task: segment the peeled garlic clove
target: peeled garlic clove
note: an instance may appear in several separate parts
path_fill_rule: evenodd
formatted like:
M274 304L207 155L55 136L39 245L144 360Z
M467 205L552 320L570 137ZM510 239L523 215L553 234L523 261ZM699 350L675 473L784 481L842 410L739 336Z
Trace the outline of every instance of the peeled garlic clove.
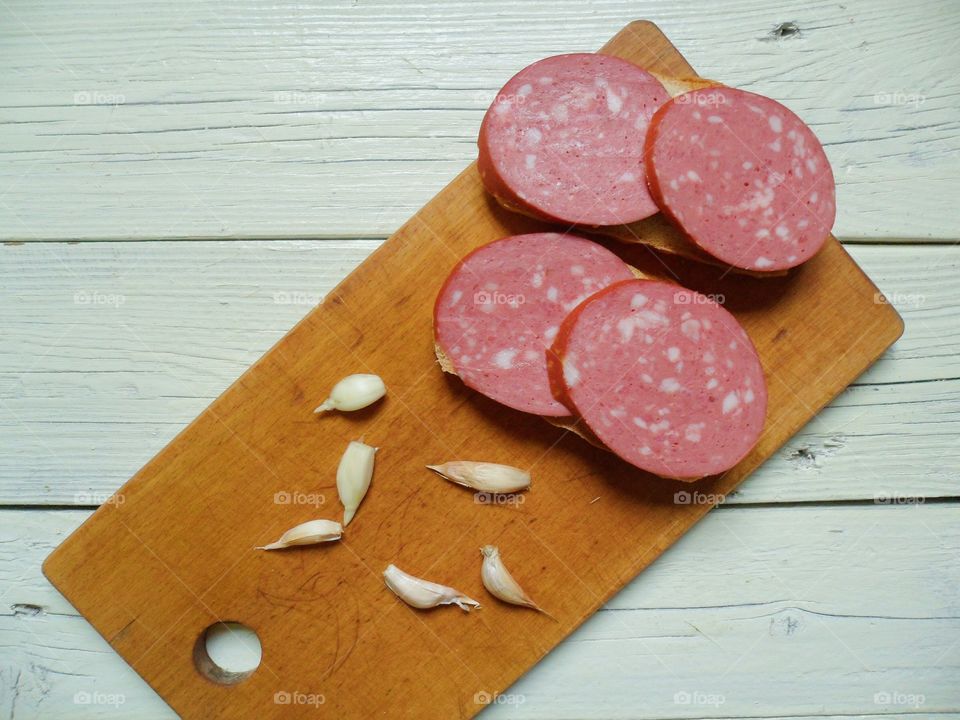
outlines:
M342 527L340 523L329 520L322 519L309 521L296 526L283 534L278 541L267 545L255 548L261 550L273 550L302 545L307 545L339 540L342 535Z
M343 527L346 527L352 519L369 488L374 468L374 458L377 448L369 446L359 441L351 441L340 460L337 472L336 481L339 497L344 507Z
M467 612L480 607L480 603L464 595L453 588L435 583L410 575L391 564L385 570L383 574L386 586L411 607L422 609L427 609L442 605L455 604L462 609Z
M438 465L430 465L426 467L436 472L446 479L458 484L481 491L497 494L518 492L529 487L531 483L530 474L516 467L494 463L465 461L453 461Z
M529 607L546 614L526 593L507 570L496 546L487 545L480 549L483 557L481 572L482 581L485 587L491 594L507 603Z
M319 414L330 410L353 411L367 407L384 396L386 392L386 388L381 378L373 374L352 374L339 381L332 389L330 395L314 412Z

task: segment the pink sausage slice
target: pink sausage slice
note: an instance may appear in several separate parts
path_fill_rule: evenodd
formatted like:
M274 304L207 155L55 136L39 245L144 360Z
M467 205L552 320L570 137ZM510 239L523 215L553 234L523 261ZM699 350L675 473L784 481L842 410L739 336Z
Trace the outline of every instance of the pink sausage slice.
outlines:
M511 408L546 416L568 416L570 411L551 394L546 367L546 352L566 315L587 296L614 283L634 276L627 265L615 255L594 242L572 235L544 233L508 237L483 246L463 258L450 274L437 297L434 310L435 341L466 385Z
M661 83L643 69L619 58L594 54L570 54L546 58L520 71L505 85L486 114L480 131L478 166L487 190L509 205L549 221L599 226L626 224L652 215L658 212L646 185L642 154L649 121L655 111L670 97Z
M741 90L719 87L692 91L678 96L663 106L654 116L647 139L646 170L651 192L659 207L704 251L735 267L758 271L784 270L803 263L819 250L830 233L835 217L835 185L831 167L818 139L799 117L775 100Z
M631 280L613 285L587 299L566 318L550 353L550 377L556 393L611 451L637 467L664 477L689 480L720 473L736 465L756 444L765 420L767 395L763 370L751 341L734 317L712 300L694 291L661 281Z

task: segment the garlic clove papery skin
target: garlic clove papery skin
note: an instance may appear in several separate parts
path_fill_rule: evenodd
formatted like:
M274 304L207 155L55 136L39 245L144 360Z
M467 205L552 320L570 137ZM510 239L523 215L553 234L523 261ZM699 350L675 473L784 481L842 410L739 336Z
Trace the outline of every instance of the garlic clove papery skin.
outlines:
M470 598L453 588L428 581L409 574L391 564L384 571L383 575L387 587L406 603L411 606L418 609L427 609L442 605L454 604L467 612L480 607L480 603Z
M320 413L332 410L351 411L362 409L374 403L386 394L386 387L382 379L374 374L352 374L339 381L332 389L329 397L313 412Z
M481 578L485 588L493 595L504 602L516 605L525 606L547 614L530 598L505 567L497 547L492 545L487 545L480 549L483 556L481 571Z
M341 458L337 471L336 480L338 494L344 509L343 526L346 527L353 518L369 488L374 470L374 462L377 449L358 441L351 441Z
M315 544L339 540L343 530L341 524L335 521L322 519L309 521L296 526L285 532L276 542L263 546L255 548L261 550L274 550L297 546Z
M437 465L425 466L452 482L481 491L497 494L518 492L529 488L531 484L531 477L529 473L515 467L494 463L467 461L452 461Z

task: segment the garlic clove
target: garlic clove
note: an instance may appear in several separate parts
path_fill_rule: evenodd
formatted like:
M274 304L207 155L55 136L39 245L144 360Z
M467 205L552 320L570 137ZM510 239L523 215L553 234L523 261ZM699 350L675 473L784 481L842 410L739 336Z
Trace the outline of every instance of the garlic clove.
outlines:
M351 441L341 458L337 471L336 481L339 498L344 507L343 527L350 523L369 488L374 468L374 459L377 448L367 445L360 441Z
M374 374L352 374L339 381L332 389L329 397L313 412L320 413L332 410L347 411L352 411L364 408L374 403L386 394L386 388L382 379Z
M342 525L335 521L322 519L309 521L296 526L285 532L276 542L263 546L255 548L261 550L275 550L294 546L307 545L339 540L342 535Z
M464 595L453 588L428 581L411 575L390 564L385 570L383 574L387 587L406 603L411 606L418 609L427 609L442 605L455 604L462 609L467 612L480 607L480 603Z
M480 549L483 556L481 571L482 581L486 589L493 595L503 601L511 604L529 607L552 617L536 604L517 582L505 567L497 547L492 545L487 545Z
M531 484L531 477L529 473L518 468L502 464L468 461L453 461L438 465L427 465L426 467L436 472L449 481L481 491L497 494L517 492L529 488Z

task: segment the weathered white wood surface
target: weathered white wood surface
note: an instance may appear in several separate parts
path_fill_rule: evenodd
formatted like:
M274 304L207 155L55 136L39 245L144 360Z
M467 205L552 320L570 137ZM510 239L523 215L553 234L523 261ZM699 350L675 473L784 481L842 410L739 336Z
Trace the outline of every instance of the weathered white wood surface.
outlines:
M483 717L522 718L755 717L957 712L960 671L960 585L955 565L960 546L960 508L946 504L890 507L856 506L753 508L723 508L711 514L508 692L522 703L498 707ZM173 714L40 575L39 564L48 552L88 515L87 511L0 511L0 638L0 717L169 718ZM73 704L76 693L122 695L123 706ZM323 682L302 692L323 694ZM883 692L902 701L883 703ZM20 692L10 692L15 679Z
M97 504L131 475L391 232L475 156L474 136L485 106L509 74L542 55L596 48L631 18L656 20L702 74L780 98L809 121L826 144L840 187L837 234L860 242L849 249L907 319L906 335L888 354L711 515L511 690L524 701L492 709L484 716L525 718L960 717L960 442L960 249L951 246L960 235L960 14L954 0L677 3L671 0L558 0L550 3L342 0L319 3L214 2L131 3L6 0L0 8L0 240L56 240L0 246L0 718L170 718L171 711L43 579L39 567L46 554L90 513L85 509L44 510L42 506ZM874 503L892 496L922 505Z
M0 74L4 79L0 104L0 238L320 237L389 234L475 157L475 137L484 109L506 79L529 62L557 52L594 51L631 19L656 20L701 74L781 99L810 123L825 144L839 183L839 237L954 238L960 219L954 184L960 165L960 19L955 0L858 0L679 2L672 0L554 0L548 3L455 0L429 3L400 0L330 0L321 3L197 0L152 3L9 0L0 7Z
M320 297L376 247L378 241L219 242L27 244L0 250L0 273L6 285L0 312L5 338L0 356L0 429L10 441L0 445L0 502L11 504L88 504L103 500L174 436L317 302ZM960 248L854 245L850 251L903 313L908 328L900 343L747 482L731 502L872 498L885 490L932 497L955 496L960 485L960 415L956 412L960 393L960 326L955 317Z

